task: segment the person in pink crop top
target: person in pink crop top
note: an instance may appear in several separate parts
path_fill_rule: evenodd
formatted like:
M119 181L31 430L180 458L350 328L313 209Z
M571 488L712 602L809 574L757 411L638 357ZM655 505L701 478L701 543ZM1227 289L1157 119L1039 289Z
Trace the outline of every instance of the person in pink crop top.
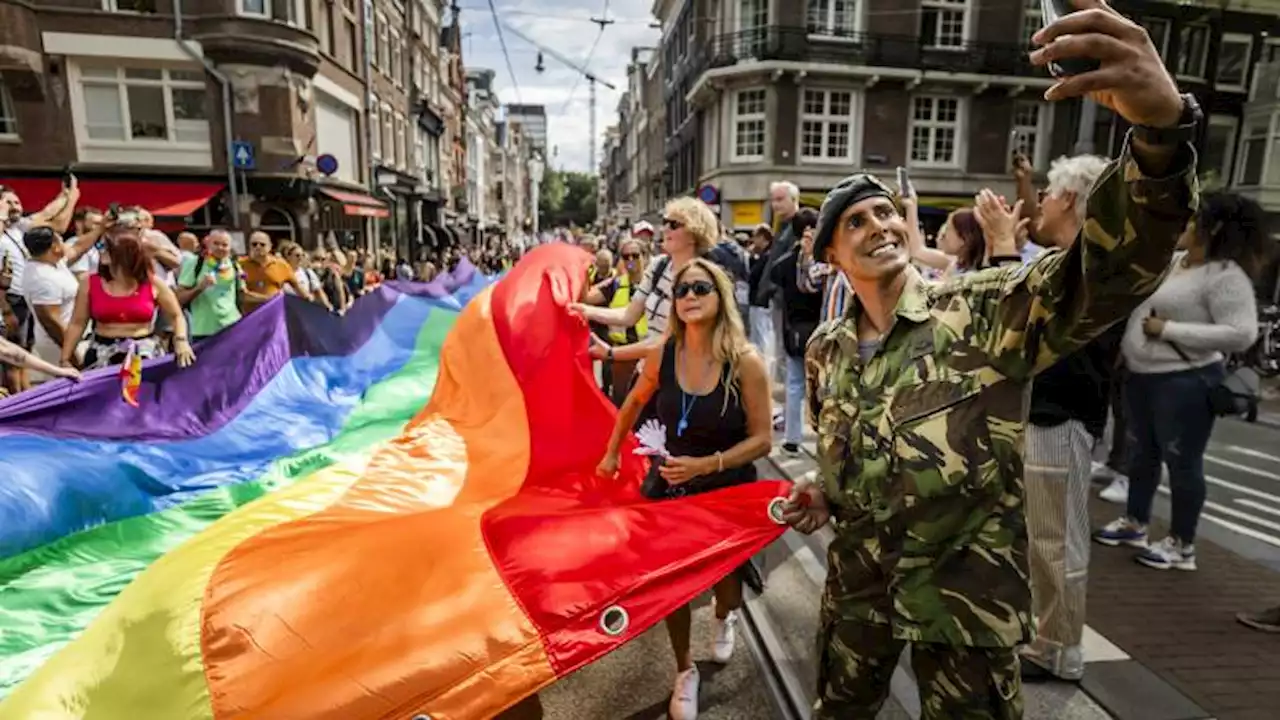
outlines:
M64 338L61 361L64 366L75 366L76 348L89 322L93 321L94 329L80 366L87 370L122 364L131 350L144 360L164 353L156 335L155 324L158 309L174 331L174 354L180 367L187 367L195 360L187 330L186 321L176 296L166 283L156 277L138 232L130 228L109 233L99 272L81 279L73 316Z

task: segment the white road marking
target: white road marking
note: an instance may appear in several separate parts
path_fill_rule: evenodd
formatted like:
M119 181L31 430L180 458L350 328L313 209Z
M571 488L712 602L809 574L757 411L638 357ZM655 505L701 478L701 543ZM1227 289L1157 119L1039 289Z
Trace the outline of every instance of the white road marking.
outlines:
M1280 457L1272 455L1250 448L1234 445L1225 445L1224 448L1229 451L1239 454L1280 464Z
M1276 503L1280 503L1280 496L1268 493L1246 486L1235 483L1212 476L1206 475L1206 481L1210 483L1242 494L1249 495Z
M1280 475L1253 467L1220 458L1216 456L1206 453L1203 458L1219 465L1255 475L1266 479L1280 482Z
M1248 507L1266 513L1273 515L1280 516L1280 508L1271 507L1246 498L1235 498L1234 502L1243 506Z
M1213 522L1236 532L1280 548L1280 538L1230 521L1207 512L1202 511L1201 518ZM1206 500L1204 507L1227 516L1238 518L1267 529L1280 532L1280 523L1275 523L1223 505L1215 502ZM1158 491L1166 496L1172 494L1168 488L1161 486Z

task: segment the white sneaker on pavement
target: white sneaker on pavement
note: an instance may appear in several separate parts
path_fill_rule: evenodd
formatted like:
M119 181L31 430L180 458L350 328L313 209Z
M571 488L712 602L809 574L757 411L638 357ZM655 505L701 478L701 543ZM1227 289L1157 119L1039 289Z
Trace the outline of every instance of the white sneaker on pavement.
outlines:
M723 620L713 616L712 658L717 664L727 664L731 658L736 642L736 634L737 612L732 612Z
M1129 481L1127 477L1118 475L1114 478L1110 484L1099 493L1099 497L1105 501L1118 504L1127 504L1129 489Z
M669 720L696 720L698 712L698 696L700 679L696 666L677 675L673 688L673 692L669 707Z

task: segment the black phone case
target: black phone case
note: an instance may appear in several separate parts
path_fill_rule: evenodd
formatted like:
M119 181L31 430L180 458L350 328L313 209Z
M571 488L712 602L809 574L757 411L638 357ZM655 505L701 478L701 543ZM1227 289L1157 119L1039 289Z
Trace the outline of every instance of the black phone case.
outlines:
M1056 77L1068 77L1094 71L1100 68L1101 64L1099 60L1084 58L1070 58L1050 62L1048 67L1051 74ZM1063 16L1077 11L1069 0L1041 0L1043 21L1043 26L1048 26Z

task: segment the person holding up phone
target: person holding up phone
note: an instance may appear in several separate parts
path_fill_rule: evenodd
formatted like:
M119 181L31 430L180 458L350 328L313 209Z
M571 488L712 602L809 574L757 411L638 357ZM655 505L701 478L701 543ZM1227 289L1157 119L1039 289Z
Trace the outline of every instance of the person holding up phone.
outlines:
M1090 95L1133 126L1118 158L1110 162L1084 203L1087 227L1065 251L1043 254L1028 266L1013 263L945 283L927 283L911 265L905 224L888 186L864 173L839 182L823 204L813 253L830 258L849 279L855 294L843 319L819 327L806 351L810 421L817 427L819 479L795 484L784 506L784 520L800 532L811 533L830 522L834 530L821 612L816 720L874 718L884 702L904 644L910 643L925 720L1023 717L1019 648L1034 636L1023 479L1024 397L1031 380L1123 319L1155 290L1198 199L1194 140L1203 117L1193 97L1181 95L1145 30L1098 0L1075 0L1076 10L1037 32L1031 61L1039 66L1070 60L1099 60L1097 69L1060 78L1045 94L1049 102Z

